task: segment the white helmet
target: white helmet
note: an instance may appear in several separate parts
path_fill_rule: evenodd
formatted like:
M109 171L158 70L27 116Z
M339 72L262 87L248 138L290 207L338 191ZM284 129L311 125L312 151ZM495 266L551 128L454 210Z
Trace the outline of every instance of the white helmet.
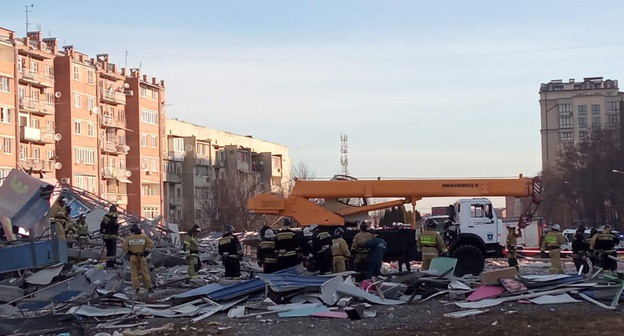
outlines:
M560 231L561 229L559 224L555 224L553 225L552 225L551 229L553 230Z
M275 233L271 229L267 229L264 234L264 237L267 238L273 238L275 237Z
M306 227L303 229L303 233L304 237L309 237L313 236L313 232L312 231L310 228L311 227Z

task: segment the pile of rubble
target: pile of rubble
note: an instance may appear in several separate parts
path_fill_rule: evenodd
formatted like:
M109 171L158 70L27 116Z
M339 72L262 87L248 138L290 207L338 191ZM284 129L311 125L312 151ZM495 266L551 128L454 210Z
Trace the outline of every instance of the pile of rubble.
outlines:
M203 266L199 280L184 285L186 269L182 253L174 248L161 248L152 256L156 293L134 293L129 284L129 272L126 266L115 269L103 269L103 264L95 260L85 260L72 265L57 265L32 272L7 275L0 283L0 300L6 303L0 305L0 334L26 332L64 332L70 335L82 335L84 326L88 324L102 335L121 332L125 335L145 335L158 330L171 329L170 319L179 318L190 326L221 312L233 319L252 317L260 321L296 317L357 320L376 317L379 306L418 305L435 298L454 304L459 310L443 314L449 318L459 318L486 313L488 308L507 302L531 303L536 305L574 303L584 300L608 310L615 309L624 290L624 279L621 274L603 275L600 269L587 276L573 274L545 275L548 264L539 260L523 261L522 268L538 274L518 274L516 269L490 263L487 270L479 276L452 276L457 260L452 258L438 258L433 261L430 270L387 274L356 284L352 272L327 275L311 274L301 266L270 274L262 274L249 253L243 261L244 276L240 279L225 279L216 252L217 233L201 241ZM154 328L147 318L167 318L160 327Z

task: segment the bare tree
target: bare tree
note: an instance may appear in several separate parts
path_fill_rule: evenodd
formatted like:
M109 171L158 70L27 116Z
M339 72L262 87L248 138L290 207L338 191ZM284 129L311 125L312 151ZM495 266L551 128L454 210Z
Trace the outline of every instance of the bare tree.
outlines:
M293 181L300 180L310 180L315 178L315 174L314 170L309 167L308 164L302 161L298 161L292 169L291 174L291 178Z

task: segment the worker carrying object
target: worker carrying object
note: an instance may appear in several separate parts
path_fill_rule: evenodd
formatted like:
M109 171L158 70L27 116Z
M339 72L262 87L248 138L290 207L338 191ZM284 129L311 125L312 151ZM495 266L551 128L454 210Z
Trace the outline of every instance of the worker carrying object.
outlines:
M275 249L277 253L278 265L278 269L281 270L293 267L299 264L299 257L300 247L299 242L293 230L291 229L292 223L291 219L285 217L283 229L278 232L276 236Z
M188 231L183 243L183 248L188 263L188 267L186 279L186 284L191 279L197 278L197 272L200 268L199 249L199 244L198 233L201 232L201 228L197 225L195 225Z
M572 258L578 273L580 270L583 274L587 274L589 271L589 265L587 261L588 256L589 244L587 244L584 238L584 227L581 226L580 228L576 230L572 244Z
M240 277L240 260L243 256L241 244L237 237L233 235L233 227L230 225L226 225L224 234L219 240L218 245L219 243L218 251L222 258L222 262L225 269L225 277Z
M517 232L512 223L508 223L507 228L508 232L507 233L506 244L508 263L509 267L515 267L519 269L517 258L517 252L516 248L517 242L517 238L521 236L519 228Z
M616 246L619 244L620 240L614 233L613 235L610 225L605 225L602 233L598 233L590 248L596 251L601 264L605 272L617 272L617 261L608 257L610 256L617 257Z
M332 241L331 252L332 250L332 257L333 273L341 273L346 271L346 261L350 256L349 248L346 242L343 237L344 231L342 228L337 228L334 232L334 237Z
M143 281L143 286L150 292L152 292L152 283L147 264L146 258L154 247L153 241L140 231L141 230L137 224L134 224L130 229L132 234L124 239L122 246L122 250L130 256L130 267L132 284L134 289L138 293L140 289L139 272Z
M353 257L353 263L354 271L356 271L355 279L357 283L360 283L362 280L370 278L370 275L367 275L368 258L368 254L371 249L361 246L366 242L373 239L373 234L369 230L367 222L361 222L359 227L360 231L354 236L351 248Z
M109 211L103 218L100 225L100 233L103 234L103 239L105 244L106 252L106 268L115 268L115 263L117 250L117 243L119 227L118 220L117 208L114 204L109 207Z
M541 251L543 253L548 250L550 257L551 263L550 274L565 274L561 264L560 259L560 245L566 242L565 238L560 232L560 228L559 224L555 224L551 227L551 231L545 236L542 244Z
M277 270L277 256L275 250L275 234L272 229L267 229L264 233L263 238L259 245L257 252L257 259L258 265L263 268L263 273L267 274L271 274Z
M313 243L314 259L318 270L321 275L332 272L332 252L331 248L332 244L332 238L330 234L326 231L322 231L317 227L315 237L314 235Z
M432 219L426 219L426 230L419 235L417 242L417 248L422 257L422 270L428 270L432 259L436 258L441 255L446 257L447 253L447 249L443 240L439 233L435 230L437 226L437 222Z

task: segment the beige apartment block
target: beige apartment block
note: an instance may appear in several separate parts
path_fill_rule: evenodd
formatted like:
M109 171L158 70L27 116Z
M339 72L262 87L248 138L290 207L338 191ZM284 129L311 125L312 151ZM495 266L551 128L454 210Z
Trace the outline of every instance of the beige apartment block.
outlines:
M14 32L6 29L0 28L0 178L4 179L10 170L16 166L18 151L16 137L17 132L16 127L16 114L17 82L15 77L16 71L16 63L17 53L14 44ZM0 180L0 185L3 181L4 180Z
M227 178L233 174L242 174L255 176L263 192L287 190L290 179L290 160L286 146L257 139L250 136L244 136L192 124L174 119L166 119L166 155L164 161L164 186L165 206L163 214L170 222L179 223L182 229L187 229L201 221L213 225L219 221L210 210L218 180Z
M566 83L562 80L553 80L540 86L541 134L542 148L542 169L546 169L555 165L558 154L564 145L578 142L587 139L592 129L615 127L619 126L619 106L622 94L619 90L617 80L604 79L600 77L589 77L577 82L573 79L569 79Z
M128 188L128 210L148 218L155 218L163 213L163 167L165 123L165 83L154 78L148 79L147 75L142 75L138 69L130 69L125 79L127 92L125 109L127 128L132 131L126 133L126 141L130 149L127 155L126 167L130 172Z

